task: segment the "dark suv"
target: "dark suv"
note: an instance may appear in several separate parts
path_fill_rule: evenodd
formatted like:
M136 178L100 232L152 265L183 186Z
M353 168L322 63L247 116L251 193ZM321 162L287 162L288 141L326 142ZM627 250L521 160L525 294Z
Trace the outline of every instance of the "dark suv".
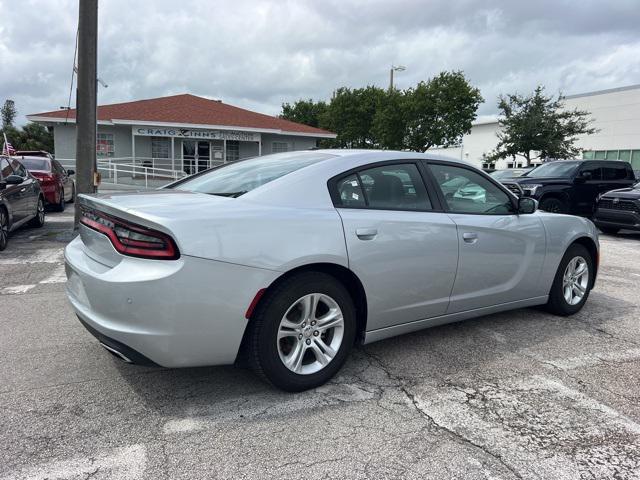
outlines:
M539 201L539 208L547 212L589 215L593 214L598 196L611 190L631 187L635 182L635 175L629 162L617 161L579 160L563 160L543 164L521 177L507 180L503 182L508 188L518 195L529 196Z

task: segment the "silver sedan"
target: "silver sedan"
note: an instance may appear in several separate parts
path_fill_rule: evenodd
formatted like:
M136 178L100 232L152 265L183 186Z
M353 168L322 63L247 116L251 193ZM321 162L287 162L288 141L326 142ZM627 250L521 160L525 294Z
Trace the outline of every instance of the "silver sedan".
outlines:
M66 247L67 294L81 322L112 353L129 362L174 367L231 364L240 360L279 388L296 392L323 384L339 370L354 344L371 342L429 327L506 310L541 305L557 315L572 315L583 307L593 286L598 268L598 235L593 223L583 218L537 211L534 199L517 198L492 178L466 163L426 154L382 151L317 150L276 154L225 165L193 176L156 191L78 197L81 214L80 235ZM473 185L474 195L466 195L465 185Z

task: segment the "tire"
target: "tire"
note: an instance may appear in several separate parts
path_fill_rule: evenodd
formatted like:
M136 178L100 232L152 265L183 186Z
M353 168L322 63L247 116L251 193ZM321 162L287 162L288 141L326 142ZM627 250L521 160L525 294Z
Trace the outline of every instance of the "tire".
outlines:
M9 231L8 220L8 216L6 210L2 207L0 207L0 251L5 250L8 244L8 237Z
M39 197L38 200L35 217L29 222L29 226L37 228L44 226L45 220L45 206L43 197Z
M70 199L66 202L69 203L74 203L76 194L75 187L75 182L72 182L72 193Z
M556 315L563 316L573 315L581 310L587 300L592 287L595 273L594 263L590 253L584 246L577 244L572 244L567 250L560 263L553 282L546 307L547 311ZM586 278L584 274L577 277L576 281L573 281L576 271L578 271L582 262L587 265ZM582 296L578 299L580 288L584 289ZM565 275L569 275L568 282L565 282ZM577 261L577 263L570 267L570 263ZM580 285L575 287L571 285ZM571 303L568 298L572 299Z
M619 232L620 228L610 227L598 227L603 233L613 235L617 234Z
M59 202L55 205L54 206L54 210L59 212L63 212L65 209L64 189L61 189L60 192L59 198Z
M356 331L356 316L354 304L348 292L340 282L328 274L317 272L303 272L287 278L267 293L258 306L250 322L245 349L249 365L256 373L275 386L285 391L298 392L322 385L334 376L344 363L353 345ZM319 319L329 314L330 307L338 314L331 320L325 320L327 327L323 328ZM314 299L317 306L309 315L304 315L304 304L310 305ZM343 318L340 324L339 312Z
M569 209L567 204L560 199L551 197L552 198L545 198L540 202L539 209L547 212L554 213L559 213L564 214L568 213Z

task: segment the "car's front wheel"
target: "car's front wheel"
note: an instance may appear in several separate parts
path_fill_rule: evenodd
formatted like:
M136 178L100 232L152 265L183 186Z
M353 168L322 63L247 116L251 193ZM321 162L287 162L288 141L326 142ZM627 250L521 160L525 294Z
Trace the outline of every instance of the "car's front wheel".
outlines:
M61 189L59 193L59 201L54 207L56 211L61 212L65 210L65 206L64 189Z
M30 226L38 228L44 226L45 220L45 209L44 200L41 196L38 199L35 215L33 219L29 223Z
M547 306L547 310L557 315L566 316L572 315L581 310L587 300L592 287L595 273L593 258L589 252L583 245L573 244L566 251L559 266L550 291Z
M356 326L356 315L352 299L342 284L332 276L318 272L304 272L286 279L270 291L257 308L249 328L247 345L250 362L254 370L278 388L289 391L301 391L319 386L327 382L342 366L354 342Z
M0 206L0 252L6 249L8 242L9 227L8 222L8 217L4 208Z
M541 201L539 205L539 209L547 212L554 213L561 213L563 214L568 213L569 209L567 204L560 199L551 197L552 198L545 198Z

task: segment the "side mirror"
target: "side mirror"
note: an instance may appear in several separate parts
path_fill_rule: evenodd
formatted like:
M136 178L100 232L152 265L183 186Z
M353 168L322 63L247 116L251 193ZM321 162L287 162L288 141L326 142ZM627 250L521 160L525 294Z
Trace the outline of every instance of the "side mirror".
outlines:
M520 197L518 200L518 214L531 214L536 211L538 207L538 203L535 199L528 197Z
M7 185L18 185L24 182L24 178L18 175L10 175L6 177L5 181Z
M68 169L67 171L67 175L69 175L70 176L75 174L75 170L71 169Z

